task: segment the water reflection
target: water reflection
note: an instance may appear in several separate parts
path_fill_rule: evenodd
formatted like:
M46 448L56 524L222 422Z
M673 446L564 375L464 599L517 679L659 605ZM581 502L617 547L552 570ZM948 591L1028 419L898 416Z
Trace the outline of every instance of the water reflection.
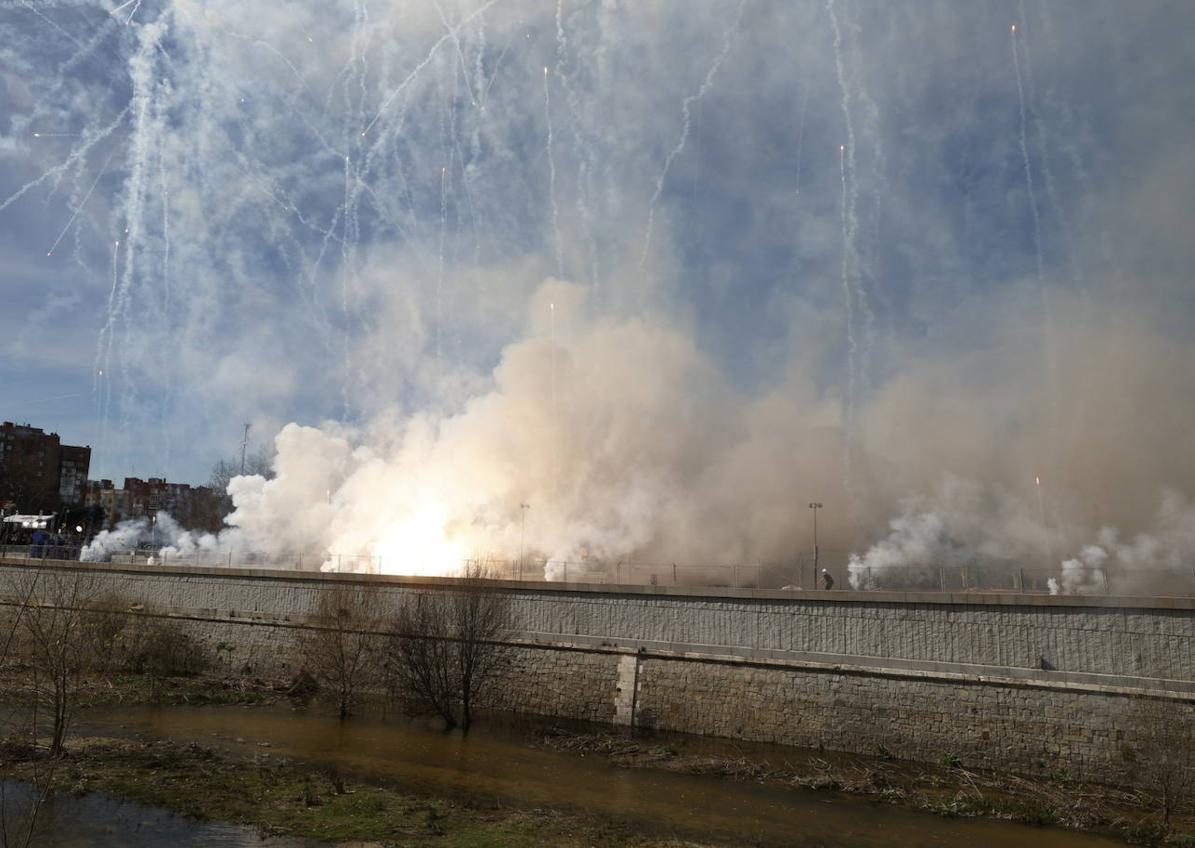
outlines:
M90 793L81 797L58 794L49 798L40 811L32 844L41 848L97 848L101 846L121 846L125 848L271 848L317 848L318 842L276 838L261 839L253 829L239 826L196 822L166 811L120 801L98 793ZM2 780L6 813L20 815L33 799L33 788L28 784Z
M90 712L85 720L90 732L108 735L134 735L205 744L244 752L280 754L336 765L346 772L366 773L390 779L403 790L505 805L581 810L679 837L709 837L768 846L984 846L1010 848L1031 844L1045 848L1091 848L1119 844L1100 837L991 821L946 819L846 796L650 770L617 768L600 756L586 756L527 747L525 732L478 725L467 737L400 720L355 719L344 723L322 715L279 709L146 707ZM731 754L738 746L701 739L700 747L710 750L721 744Z

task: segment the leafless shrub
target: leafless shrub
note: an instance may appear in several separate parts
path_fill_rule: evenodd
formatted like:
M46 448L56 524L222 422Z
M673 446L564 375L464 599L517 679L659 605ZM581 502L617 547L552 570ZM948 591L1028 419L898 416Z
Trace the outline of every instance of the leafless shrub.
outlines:
M340 718L347 718L358 703L365 688L378 678L378 666L375 648L383 620L377 590L366 586L338 585L324 591L320 597L314 627L302 631L299 638L303 669L323 687L334 693Z
M132 636L126 643L124 662L129 671L157 678L194 676L206 670L211 665L211 656L203 644L187 633L179 623L168 619L147 616L140 618L131 626Z
M510 628L510 597L489 584L487 570L482 563L471 563L463 576L452 589L416 593L407 597L401 605L395 618L391 639L395 690L416 703L440 715L449 728L459 726L467 730L472 723L475 700L493 680L500 661L499 639Z
M1129 710L1131 749L1140 786L1152 795L1158 806L1164 828L1169 829L1172 816L1190 803L1195 785L1195 714L1190 703L1177 703L1156 698L1138 698Z
M122 639L128 631L130 619L128 611L131 605L128 599L115 593L108 592L100 595L90 602L82 626L86 632L84 638L91 656L90 664L94 672L105 675L115 670L121 663Z
M179 622L153 616L128 616L118 662L129 672L146 676L149 680L152 697L156 700L161 696L166 680L176 677L192 677L206 671L212 663L212 656L204 644L190 635Z

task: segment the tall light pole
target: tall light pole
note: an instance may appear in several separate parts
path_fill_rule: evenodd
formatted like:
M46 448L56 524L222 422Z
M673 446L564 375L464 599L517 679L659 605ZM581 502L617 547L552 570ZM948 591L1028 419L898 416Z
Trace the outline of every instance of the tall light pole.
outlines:
M521 519L520 544L519 565L519 575L521 580L524 555L525 523L526 512L531 506L527 503L520 503Z
M246 457L246 453L248 441L248 436L250 428L250 422L244 422L244 433L241 445L240 469L240 473L243 477L245 473Z
M816 583L816 572L819 562L819 551L817 535L817 511L823 508L823 504L819 502L810 502L809 507L813 515L813 533L814 555L814 579Z

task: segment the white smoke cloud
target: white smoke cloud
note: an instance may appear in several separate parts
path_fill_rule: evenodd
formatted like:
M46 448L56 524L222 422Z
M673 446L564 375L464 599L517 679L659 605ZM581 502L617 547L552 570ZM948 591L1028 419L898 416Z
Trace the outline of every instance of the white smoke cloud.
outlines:
M1005 574L1015 576L1014 587L1045 588L1052 594L1090 594L1116 592L1186 592L1195 556L1195 507L1177 490L1164 490L1151 526L1122 543L1119 529L1107 526L1095 532L1073 527L1071 536L1093 535L1097 542L1081 545L1075 554L1054 563L1053 556L1071 547L1066 534L1045 524L1046 515L1032 516L1027 502L1004 495L990 496L979 483L952 478L943 481L931 497L910 498L901 515L890 523L891 533L861 554L851 555L849 566L851 588L936 586L941 577L938 568L954 569L988 565L1007 568ZM998 578L986 588L999 588Z
M369 556L382 571L437 574L460 566L466 558L516 559L520 552L561 563L602 562L661 557L684 564L754 563L788 554L797 545L789 506L815 473L829 490L836 488L833 469L821 460L836 447L836 404L816 400L812 388L794 380L756 399L734 389L681 329L639 320L613 321L588 315L583 287L549 280L531 300L524 339L505 348L488 390L474 396L454 415L424 413L358 433L332 424L317 428L288 424L276 438L275 478L238 477L228 486L235 508L218 543L288 560L300 550L348 557ZM797 451L788 438L795 433L803 437Z
M1153 2L1126 18L1110 2L1075 4L1064 30L1048 25L1055 3L1029 9L1013 69L1005 20L951 3L869 9L841 2L831 22L821 1L745 4L674 2L384 4L356 14L313 0L278 7L164 0L114 16L98 4L60 4L41 18L21 4L2 7L3 105L12 118L1 137L6 276L37 292L66 280L60 260L82 269L86 297L47 347L21 307L0 313L5 360L16 369L90 363L98 326L102 364L76 432L97 433L94 472L116 476L155 460L170 478L194 479L235 444L243 420L277 436L276 477L234 479L232 527L217 536L171 537L165 555L300 556L380 556L382 570L440 570L463 556L582 558L709 564L791 561L812 549L806 503L822 501L821 548L855 552L854 582L903 569L928 580L937 564L1013 563L1083 587L1101 573L1176 571L1190 548L1185 510L1154 520L1160 487L1195 494L1190 218L1195 168L1185 87L1194 55L1184 40L1192 10ZM1023 106L1041 217L1033 234L1016 128ZM855 308L855 338L847 345L844 310ZM44 235L70 232L53 258ZM1108 61L1150 43L1139 62ZM30 138L40 127L64 131L59 139ZM546 282L549 270L584 285Z
M1058 579L1052 578L1048 581L1050 594L1091 594L1107 589L1107 579L1103 566L1108 557L1107 552L1098 546L1090 545L1082 548L1076 557L1061 562L1061 574Z
M1030 512L1028 501L1003 490L947 474L929 494L908 497L903 504L901 514L890 522L890 534L873 545L864 554L852 554L848 564L850 585L857 589L885 586L938 586L942 576L939 569L948 569L952 575L958 568L998 564L1021 567L1050 562L1042 559L1052 547L1061 547L1061 539Z
M1162 494L1156 516L1150 528L1133 536L1131 540L1122 543L1120 530L1113 527L1103 527L1096 536L1096 543L1083 546L1076 557L1062 562L1061 578L1050 588L1053 594L1086 594L1119 590L1168 592L1178 586L1181 593L1193 575L1195 560L1195 508L1181 492L1166 489Z
M126 553L136 548L149 531L149 519L140 518L119 522L112 530L102 530L81 550L80 560L90 562L106 562L116 553Z

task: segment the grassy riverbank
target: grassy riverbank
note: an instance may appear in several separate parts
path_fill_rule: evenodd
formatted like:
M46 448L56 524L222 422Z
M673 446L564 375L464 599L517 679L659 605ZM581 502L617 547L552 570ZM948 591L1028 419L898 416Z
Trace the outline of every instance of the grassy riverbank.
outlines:
M1153 800L1141 793L1078 781L1061 774L1047 781L1011 774L969 769L953 760L937 766L884 759L823 755L796 749L780 763L746 753L737 758L685 750L686 742L678 738L661 743L610 733L585 733L554 727L544 733L539 744L550 749L604 757L619 767L652 769L791 787L847 793L947 817L982 817L1105 834L1140 845L1195 846L1195 818L1187 808L1166 827Z
M700 848L714 843L683 841L576 814L542 809L519 809L469 804L408 794L385 782L346 777L338 773L262 752L248 760L196 744L184 745L163 741L142 743L103 738L75 739L69 753L49 770L43 753L29 746L9 744L0 749L0 775L20 780L44 779L48 771L54 790L78 794L97 791L145 805L165 808L196 819L242 824L256 828L263 835L289 835L339 843L470 848L499 845L520 848L536 846L637 846L641 848Z

